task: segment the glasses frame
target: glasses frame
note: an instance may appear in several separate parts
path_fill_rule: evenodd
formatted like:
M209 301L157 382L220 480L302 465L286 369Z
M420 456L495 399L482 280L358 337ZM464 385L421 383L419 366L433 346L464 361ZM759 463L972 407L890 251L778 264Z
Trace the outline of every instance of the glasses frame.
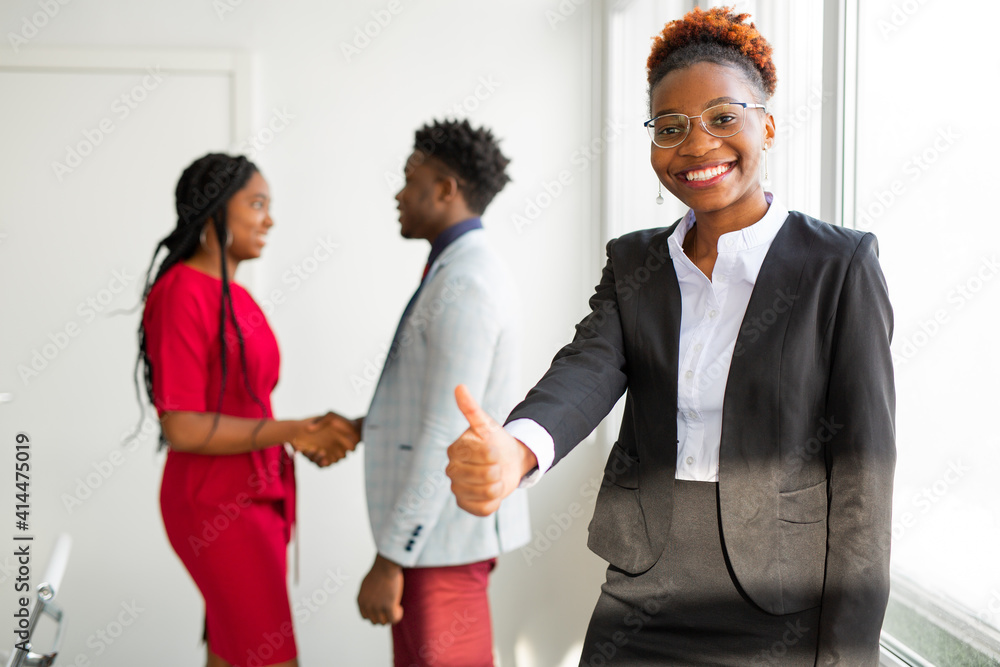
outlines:
M730 105L743 107L745 109L763 109L766 113L766 105L762 104L738 102L724 102L705 109L701 114L693 116L679 113L662 114L643 122L652 143L656 146L662 148L674 148L680 145L691 134L692 120L697 118L702 128L710 135L717 138L728 138L740 133L745 125L746 115L743 116L743 123L740 128L731 134L721 136L713 133L705 122L703 114L717 107ZM653 123L658 120L668 116L685 116L688 120L685 132L678 142L669 146L663 146L655 141Z

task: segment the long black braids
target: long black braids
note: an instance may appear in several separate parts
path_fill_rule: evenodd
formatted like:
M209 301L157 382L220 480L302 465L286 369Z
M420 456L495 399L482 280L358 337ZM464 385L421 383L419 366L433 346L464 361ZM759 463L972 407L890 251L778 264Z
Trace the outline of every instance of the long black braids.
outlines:
M220 354L222 375L215 420L207 442L217 426L226 387L227 373L227 338L225 330L227 311L238 341L244 386L261 410L262 417L266 417L266 407L250 386L243 335L235 314L227 271L225 251L230 240L226 222L226 206L230 198L258 171L257 167L244 156L231 156L219 153L210 153L196 160L184 170L176 186L175 203L178 218L176 227L170 234L158 242L146 274L142 298L144 303L152 288L168 270L178 263L190 258L201 243L205 223L210 220L220 248L221 276L221 296L219 323ZM139 426L145 418L145 406L139 385L139 377L141 372L148 400L155 405L153 390L154 368L146 348L146 333L141 318L138 333L139 350L134 373L136 392L142 412ZM159 449L169 445L161 427L159 437ZM165 248L167 254L153 274L157 258Z

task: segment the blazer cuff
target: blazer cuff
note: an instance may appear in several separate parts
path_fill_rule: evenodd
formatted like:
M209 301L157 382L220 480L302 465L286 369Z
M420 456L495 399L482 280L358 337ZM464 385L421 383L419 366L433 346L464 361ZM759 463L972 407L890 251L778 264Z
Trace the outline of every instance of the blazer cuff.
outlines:
M515 420L503 426L505 431L528 447L536 457L538 464L537 468L531 471L522 478L518 488L529 488L538 483L543 475L553 464L555 454L553 438L543 427L533 420L524 418Z
M421 525L412 529L416 531L405 536L389 534L376 539L376 548L379 554L385 558L403 567L414 567L419 558L420 552L424 545Z

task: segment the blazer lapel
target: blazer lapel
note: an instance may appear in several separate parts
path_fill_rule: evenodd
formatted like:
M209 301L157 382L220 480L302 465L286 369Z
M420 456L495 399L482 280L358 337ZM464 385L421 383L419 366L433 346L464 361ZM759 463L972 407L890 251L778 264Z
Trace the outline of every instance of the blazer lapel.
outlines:
M652 396L662 405L660 409L638 411L649 418L636 425L638 430L649 435L644 441L649 444L648 451L638 452L641 461L653 463L651 468L660 471L675 471L677 446L676 419L663 419L663 407L672 406L676 414L679 343L681 319L681 294L667 240L676 227L676 223L652 238L645 254L638 258L633 272L637 274L655 258L663 262L662 269L654 273L647 286L642 286L637 290L635 331L644 331L643 336L637 344L648 347L640 353L644 361L644 369L630 369L630 385L635 373L639 373L639 384L649 386L653 391L643 391L643 395ZM638 319L649 317L646 323Z
M776 467L780 419L775 418L780 409L782 359L790 316L798 296L799 285L805 262L809 255L808 243L790 215L774 238L758 274L736 342L725 390L719 464L719 496L722 526L727 551L761 556L742 559L762 570L772 566L766 557L770 546L747 536L769 535L773 532L777 489ZM733 528L734 523L741 525L739 531ZM762 576L750 580L768 580Z
M787 217L768 250L754 285L735 345L726 386L723 408L722 450L720 454L720 477L724 454L728 462L738 458L746 465L760 465L765 452L749 451L750 443L774 442L760 436L762 430L775 423L773 416L778 410L779 381L784 334L793 305L798 296L798 286L807 253L799 251L800 244L792 224Z
M636 438L639 467L639 492L646 517L650 544L654 556L660 553L670 528L677 453L677 436L676 419L678 362L681 314L681 293L673 262L669 252L668 239L676 227L676 223L652 237L642 253L631 259L625 268L637 284L645 276L649 279L634 290L635 298L629 299L622 298L619 308L623 319L623 330L633 350L630 356L629 389L622 433L642 434L642 438Z

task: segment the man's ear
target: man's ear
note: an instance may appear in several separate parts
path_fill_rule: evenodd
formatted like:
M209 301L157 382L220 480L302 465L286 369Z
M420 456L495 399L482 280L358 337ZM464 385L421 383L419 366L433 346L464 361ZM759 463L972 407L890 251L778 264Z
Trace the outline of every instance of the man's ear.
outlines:
M443 203L450 203L461 194L457 180L454 176L446 175L442 175L437 185L438 191L438 199Z

